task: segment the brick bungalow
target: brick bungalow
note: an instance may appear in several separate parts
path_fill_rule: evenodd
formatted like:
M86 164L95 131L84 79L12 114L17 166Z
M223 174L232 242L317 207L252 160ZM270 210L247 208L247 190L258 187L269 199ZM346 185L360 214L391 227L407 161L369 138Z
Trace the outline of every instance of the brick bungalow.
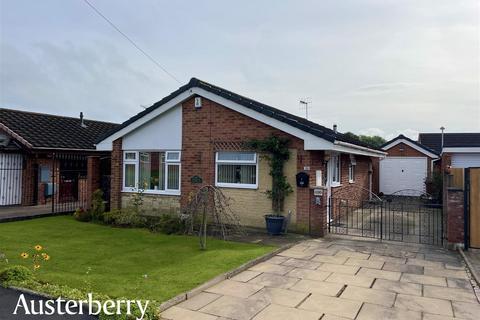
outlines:
M98 137L115 128L119 124L75 118L16 110L0 108L0 207L15 206L38 206L42 205L49 210L53 210L52 201L58 204L63 203L72 204L62 209L73 211L79 206L85 206L93 189L99 187L99 180L89 187L87 176L88 166L88 157L99 157L104 156L108 161L109 153L96 151L94 143ZM109 169L110 164L107 160Z
M322 235L327 219L327 200L332 194L347 199L367 199L372 185L372 159L385 156L383 152L328 128L197 79L193 77L190 82L145 110L128 120L97 142L97 151L112 151L111 174L111 208L119 208L125 205L140 184L144 187L145 203L163 212L181 212L193 191L203 184L215 185L221 188L225 194L233 199L233 207L244 225L259 227L264 227L264 215L271 212L271 202L264 193L272 186L267 162L260 154L244 148L245 142L251 139L261 139L273 135L289 138L291 156L285 167L285 173L294 190L285 200L285 213L292 211L291 228L299 232L307 232ZM309 185L304 187L296 186L296 175L302 171L309 176Z

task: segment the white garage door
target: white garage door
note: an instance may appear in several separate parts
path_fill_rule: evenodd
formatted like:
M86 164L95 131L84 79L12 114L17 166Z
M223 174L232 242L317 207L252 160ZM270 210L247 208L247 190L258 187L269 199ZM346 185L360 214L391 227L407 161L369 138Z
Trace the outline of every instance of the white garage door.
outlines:
M451 160L451 164L453 168L463 168L476 167L480 167L480 153L456 153L458 154L453 154Z
M13 205L21 204L22 178L22 166L23 160L22 155L16 154L0 153L0 206Z
M380 161L380 192L387 194L391 194L404 189L418 190L417 194L419 195L425 192L425 185L424 181L427 176L427 157L387 157ZM403 195L411 195L412 191L403 193Z

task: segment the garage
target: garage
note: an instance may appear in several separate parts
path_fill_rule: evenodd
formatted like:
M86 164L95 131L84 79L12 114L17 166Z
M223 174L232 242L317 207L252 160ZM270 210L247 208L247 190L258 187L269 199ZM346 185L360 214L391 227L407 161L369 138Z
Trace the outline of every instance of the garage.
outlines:
M410 196L417 195L419 196L427 192L425 182L427 178L431 176L432 164L433 160L438 159L438 155L434 151L403 135L399 136L386 143L382 148L388 155L379 161L379 192L388 195L392 194Z
M22 193L22 170L23 158L21 154L7 153L0 153L0 206L16 205L21 204Z
M418 196L425 192L425 184L424 182L427 177L427 157L387 157L380 161L380 192L387 194L392 194L400 190L404 190L408 189L417 191ZM409 192L405 192L405 195L411 195L415 193L411 191ZM399 195L403 195L401 192Z

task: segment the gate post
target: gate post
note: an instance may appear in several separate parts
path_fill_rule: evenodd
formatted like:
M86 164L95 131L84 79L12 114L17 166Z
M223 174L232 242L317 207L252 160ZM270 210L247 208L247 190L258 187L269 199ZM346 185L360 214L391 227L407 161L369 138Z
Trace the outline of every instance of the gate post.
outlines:
M88 156L87 161L87 182L86 207L90 209L92 202L92 196L94 191L100 188L100 156Z

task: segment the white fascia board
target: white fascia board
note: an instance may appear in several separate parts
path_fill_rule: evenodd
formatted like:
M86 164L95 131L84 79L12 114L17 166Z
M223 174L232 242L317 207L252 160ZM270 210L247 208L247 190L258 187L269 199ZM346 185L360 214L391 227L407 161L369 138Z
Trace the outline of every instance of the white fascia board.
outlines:
M339 152L352 154L356 155L360 155L373 157L384 158L386 155L386 153L368 148L340 141L335 141L334 146L331 150Z
M435 154L410 142L410 141L403 139L399 139L387 145L382 148L383 150L387 150L394 146L399 145L397 144L403 143L424 154L431 158L435 159L439 156Z
M447 148L443 148L442 153L480 153L480 147L445 147Z
M146 123L163 113L174 107L187 99L194 94L192 90L187 90L171 100L167 102L151 112L142 117L108 137L103 140L96 145L97 150L108 151L112 151L112 143L117 139L125 135Z
M336 150L341 152L362 155L381 157L384 156L382 152L369 149L351 144L344 144L340 146L322 138L316 136L297 128L278 120L251 109L220 96L198 87L194 87L182 93L178 96L141 118L103 140L96 145L97 150L107 151L112 149L112 142L132 131L163 113L186 100L193 95L198 95L203 97L242 114L285 132L303 140L305 150Z
M268 116L231 101L227 99L209 92L200 88L193 88L195 93L206 98L247 116L278 129L291 135L304 140L304 150L333 150L346 153L379 157L383 157L385 153L360 146L354 145L352 144L337 142L333 143L325 139L313 135L302 130ZM343 145L339 146L340 143Z

